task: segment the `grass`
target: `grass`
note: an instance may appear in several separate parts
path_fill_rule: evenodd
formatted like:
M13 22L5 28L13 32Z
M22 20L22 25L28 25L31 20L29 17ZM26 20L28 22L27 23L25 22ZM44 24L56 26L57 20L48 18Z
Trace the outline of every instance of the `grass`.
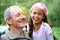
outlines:
M60 40L60 27L53 27L53 32L57 39Z

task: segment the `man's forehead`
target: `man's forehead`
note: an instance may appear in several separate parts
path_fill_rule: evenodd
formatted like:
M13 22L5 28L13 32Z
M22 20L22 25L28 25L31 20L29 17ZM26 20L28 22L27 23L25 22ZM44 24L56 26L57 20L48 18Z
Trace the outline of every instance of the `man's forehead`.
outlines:
M19 8L13 8L9 11L23 11Z
M22 13L23 11L19 8L13 8L9 11L12 13Z

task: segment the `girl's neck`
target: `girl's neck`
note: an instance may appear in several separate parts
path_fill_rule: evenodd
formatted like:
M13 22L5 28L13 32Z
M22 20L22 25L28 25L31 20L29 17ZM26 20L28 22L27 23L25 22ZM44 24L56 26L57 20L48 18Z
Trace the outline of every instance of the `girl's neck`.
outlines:
M36 32L40 29L42 22L41 23L35 24L34 25L34 31Z

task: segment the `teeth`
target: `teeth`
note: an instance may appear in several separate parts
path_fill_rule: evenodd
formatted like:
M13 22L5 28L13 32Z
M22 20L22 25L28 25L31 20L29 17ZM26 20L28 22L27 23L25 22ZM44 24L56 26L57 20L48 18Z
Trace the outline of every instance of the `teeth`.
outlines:
M19 20L21 22L25 22L23 20Z
M19 22L25 23L25 21L20 20Z
M34 19L37 20L39 19Z
M18 20L21 21L23 20Z
M37 19L39 18L35 18L33 19Z

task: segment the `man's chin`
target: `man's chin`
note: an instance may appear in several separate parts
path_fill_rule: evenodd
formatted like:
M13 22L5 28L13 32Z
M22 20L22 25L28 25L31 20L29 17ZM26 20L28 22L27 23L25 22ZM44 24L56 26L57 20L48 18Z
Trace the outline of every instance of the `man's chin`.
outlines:
M25 27L26 25L25 23L24 25L20 25L20 27Z

